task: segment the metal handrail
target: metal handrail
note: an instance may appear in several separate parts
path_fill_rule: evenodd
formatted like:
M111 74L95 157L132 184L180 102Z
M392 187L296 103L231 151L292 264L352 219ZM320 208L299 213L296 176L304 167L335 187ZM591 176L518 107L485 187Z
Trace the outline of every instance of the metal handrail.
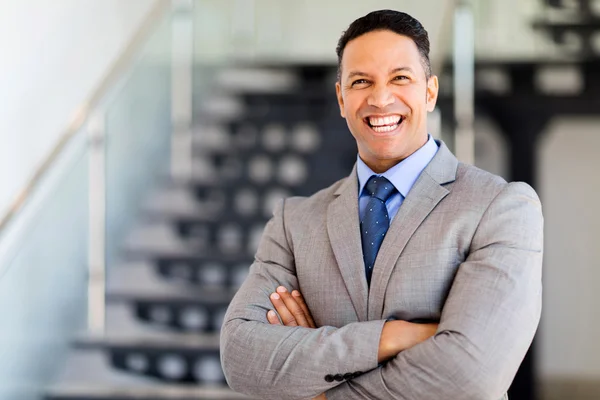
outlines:
M127 45L110 68L90 97L78 107L73 118L60 138L49 154L40 165L24 187L16 197L6 213L0 221L0 234L7 228L10 223L23 208L27 200L38 186L42 179L58 158L72 138L78 133L83 125L88 119L90 113L117 80L134 58L139 48L143 45L153 28L160 19L170 8L170 0L156 0L156 4L152 7Z

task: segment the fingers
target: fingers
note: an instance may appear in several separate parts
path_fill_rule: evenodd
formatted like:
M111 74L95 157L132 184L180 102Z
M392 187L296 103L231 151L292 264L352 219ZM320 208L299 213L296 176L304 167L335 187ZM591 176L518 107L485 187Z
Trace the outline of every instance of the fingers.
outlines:
M267 314L267 318L270 324L275 325L281 325L281 323L275 312L276 311L270 310Z
M275 290L277 291L270 296L270 299L285 326L299 326L312 328L316 328L316 326L306 303L298 290L294 290L292 295L284 286L280 286ZM273 316L267 316L270 323L275 324L276 322Z
M294 290L293 292L292 290L292 296L299 305L301 308L305 316L308 323L309 327L314 328L316 328L314 321L306 303L301 294L298 290Z
M287 308L294 317L299 326L307 327L311 327L308 320L307 316L299 303L296 298L294 298L290 292L288 292L286 288L282 286L277 288L277 292L279 293Z
M279 293L273 293L270 297L271 301L282 321L284 326L298 326L298 322L296 320L294 316L287 307Z
M310 326L304 312L300 306L292 296L290 292L283 286L278 286L276 295L280 295L279 296L285 307L284 313L285 313L287 318L290 318L291 324L286 323L282 314L280 312L280 315L286 326L297 326L310 327ZM279 308L276 307L279 313Z

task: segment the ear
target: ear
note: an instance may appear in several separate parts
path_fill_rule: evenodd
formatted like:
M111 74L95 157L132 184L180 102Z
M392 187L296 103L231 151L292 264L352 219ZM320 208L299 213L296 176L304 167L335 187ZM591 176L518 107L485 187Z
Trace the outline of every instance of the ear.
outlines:
M428 79L427 86L427 108L428 112L432 112L435 108L438 96L439 91L439 87L438 76L433 75Z
M336 83L336 95L340 109L340 114L342 118L346 118L345 115L344 105L340 81L338 80Z

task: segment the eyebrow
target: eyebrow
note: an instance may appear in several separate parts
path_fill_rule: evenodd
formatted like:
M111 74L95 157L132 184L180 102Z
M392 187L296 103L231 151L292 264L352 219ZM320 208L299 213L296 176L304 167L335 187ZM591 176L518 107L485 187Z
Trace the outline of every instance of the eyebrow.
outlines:
M409 72L414 74L414 72L411 67L406 66L402 66L404 67L399 67L395 68L389 72L390 75L393 74L400 72ZM357 76L361 76L370 77L371 75L367 73L359 71L351 71L348 76L348 79L350 79Z

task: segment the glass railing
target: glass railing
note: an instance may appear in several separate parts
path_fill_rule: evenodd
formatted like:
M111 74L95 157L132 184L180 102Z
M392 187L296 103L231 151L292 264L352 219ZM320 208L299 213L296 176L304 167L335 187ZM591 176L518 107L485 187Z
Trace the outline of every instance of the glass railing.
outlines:
M40 386L52 377L65 353L71 333L85 328L86 316L88 240L88 157L84 132L79 132L64 155L35 194L11 229L11 235L18 235L18 242L5 252L0 263L0 313L2 321L0 332L0 399L34 399ZM3 245L11 238L4 237Z
M148 15L147 21L110 74L118 73L92 102L83 106L83 123L67 135L68 139L41 174L22 205L0 232L0 400L31 400L41 398L43 391L60 373L70 342L76 334L88 329L91 316L98 324L97 329L102 329L103 285L104 276L117 264L121 246L138 213L142 200L169 171L171 126L171 77L172 15L167 2L162 2L162 8L158 7ZM99 315L90 316L89 297L95 293ZM96 290L92 288L94 278L97 284ZM100 254L95 260L93 251Z
M135 220L139 205L159 179L167 176L169 172L171 128L171 64L170 60L171 32L170 21L164 21L161 25L148 45L146 54L142 55L124 83L105 108L106 160L106 229L106 262L109 270L116 263L119 253L119 248L124 241L124 236Z

